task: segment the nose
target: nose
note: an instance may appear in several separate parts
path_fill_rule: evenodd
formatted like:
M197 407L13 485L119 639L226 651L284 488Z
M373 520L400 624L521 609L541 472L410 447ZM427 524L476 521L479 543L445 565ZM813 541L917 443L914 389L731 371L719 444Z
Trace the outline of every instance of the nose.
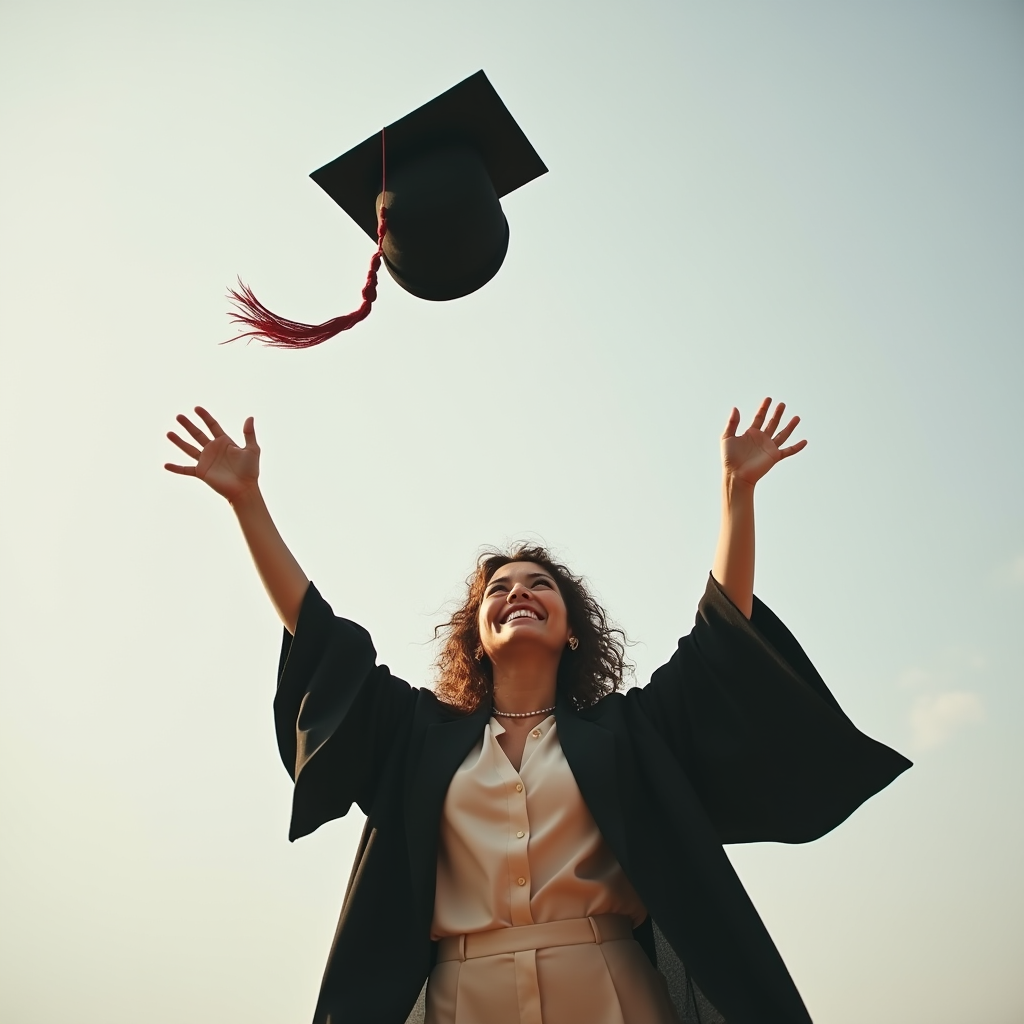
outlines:
M531 597L529 589L525 587L522 583L517 582L511 588L508 595L508 599L510 602L519 598L527 598Z

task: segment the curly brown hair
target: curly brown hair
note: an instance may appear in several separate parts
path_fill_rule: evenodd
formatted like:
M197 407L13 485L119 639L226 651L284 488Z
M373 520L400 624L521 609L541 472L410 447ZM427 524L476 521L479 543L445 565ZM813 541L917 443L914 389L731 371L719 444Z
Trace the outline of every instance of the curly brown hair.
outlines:
M487 584L499 568L512 562L530 562L540 565L553 576L566 606L568 619L580 644L575 651L565 650L559 665L557 685L560 692L566 694L575 708L589 707L605 695L621 688L628 665L625 655L625 633L609 621L604 610L593 597L583 579L555 560L545 547L523 544L508 550L489 548L478 557L476 570L467 578L467 598L446 623L435 627L435 638L444 637L437 663L438 677L436 692L439 699L467 713L474 711L484 702L492 700L493 680L492 665L482 649L477 618Z

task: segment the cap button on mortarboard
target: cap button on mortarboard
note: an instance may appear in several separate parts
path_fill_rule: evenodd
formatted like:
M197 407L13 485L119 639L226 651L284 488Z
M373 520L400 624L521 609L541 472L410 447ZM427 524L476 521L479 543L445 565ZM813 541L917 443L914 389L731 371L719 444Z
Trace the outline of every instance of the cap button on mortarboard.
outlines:
M230 293L238 308L232 320L248 329L238 337L257 337L278 347L311 347L352 326L366 317L376 296L376 272L381 259L396 282L415 297L446 301L466 295L485 285L499 270L508 249L509 229L499 199L548 170L481 70L310 175L378 245L363 291L363 305L354 313L317 325L300 324L277 316L265 308L245 285Z

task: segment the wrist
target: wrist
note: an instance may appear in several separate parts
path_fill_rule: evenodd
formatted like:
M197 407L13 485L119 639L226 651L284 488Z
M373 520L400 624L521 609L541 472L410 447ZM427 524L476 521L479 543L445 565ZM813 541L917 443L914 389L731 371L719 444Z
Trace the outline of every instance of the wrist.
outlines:
M249 509L262 507L264 503L257 479L253 480L234 495L228 498L229 503L237 515L242 515Z
M722 484L723 498L728 501L750 499L754 496L755 483L739 477L726 469L723 473Z

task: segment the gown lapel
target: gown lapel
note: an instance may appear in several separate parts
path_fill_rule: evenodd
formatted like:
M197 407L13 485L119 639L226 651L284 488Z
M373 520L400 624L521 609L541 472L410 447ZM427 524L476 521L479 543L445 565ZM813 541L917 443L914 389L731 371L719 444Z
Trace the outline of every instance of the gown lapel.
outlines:
M420 757L409 759L409 775L405 789L405 820L414 895L423 916L432 916L436 877L438 835L444 800L453 775L480 737L489 718L489 703L469 715L433 724L427 728Z
M556 712L558 734L564 754L585 802L594 818L602 835L623 868L628 873L626 833L619 792L614 735L604 727L581 716L564 703L560 703Z

